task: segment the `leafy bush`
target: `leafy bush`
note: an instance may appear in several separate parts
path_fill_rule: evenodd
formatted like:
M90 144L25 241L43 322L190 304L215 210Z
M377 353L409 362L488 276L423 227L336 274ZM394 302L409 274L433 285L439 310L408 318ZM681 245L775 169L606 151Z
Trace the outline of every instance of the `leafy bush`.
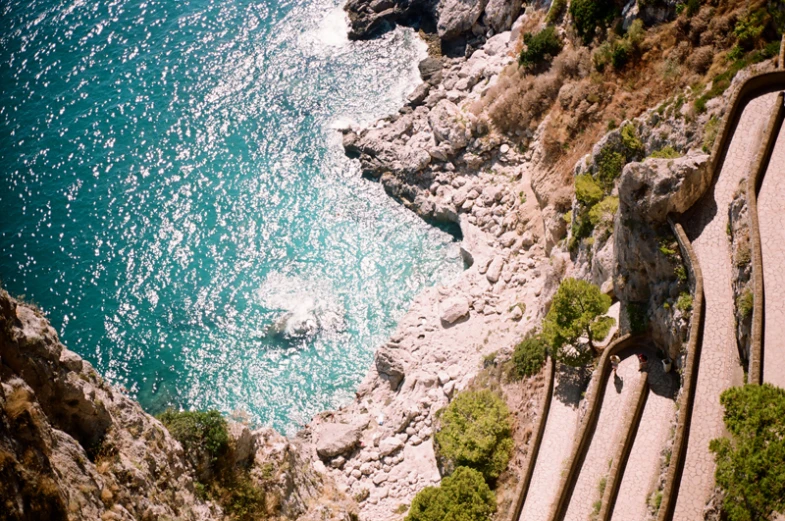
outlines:
M561 17L565 10L567 6L567 0L553 0L550 8L547 14L546 19L546 24L552 24L556 22Z
M613 47L611 43L606 41L604 42L595 49L592 54L592 60L596 70L599 72L603 72L607 66L611 63L612 57Z
M738 309L741 316L746 318L751 316L753 310L754 300L753 292L747 289L737 298L736 304Z
M601 224L608 226L612 225L614 218L619 206L619 201L618 197L609 196L604 198L601 202L592 207L589 213L589 219L592 225L596 227Z
M177 411L170 409L157 416L174 438L181 443L187 455L207 454L213 463L228 447L228 437L226 421L218 410L200 411Z
M598 160L598 170L597 177L600 185L605 191L610 192L613 188L616 179L620 176L625 163L625 157L618 152L613 151L610 147L606 147L600 153Z
M607 0L572 0L569 7L569 11L573 19L573 23L577 33L583 40L584 44L589 44L594 37L598 27L603 28L607 27L617 13L617 9L613 1Z
M748 12L743 16L738 19L733 32L739 44L742 48L751 49L762 34L767 22L765 10L761 9L752 12Z
M687 16L691 17L698 13L700 9L700 0L687 0L686 5L686 12Z
M540 370L545 362L546 356L546 342L539 336L530 336L518 344L515 348L512 357L512 376L519 380L526 376L531 376L537 374Z
M458 466L452 475L443 479L440 487L427 487L419 492L414 498L405 521L488 521L496 509L496 500L494 494L484 480L482 474L470 468Z
M575 191L577 200L583 204L590 207L601 201L604 195L603 190L590 174L581 174L575 178Z
M225 491L225 497L222 498L222 503L226 512L232 516L231 519L238 521L254 521L266 519L266 498L264 490L256 486L248 476L242 476L231 484Z
M646 149L638 136L636 128L631 124L626 124L621 130L622 143L625 149L626 159L628 162L640 158Z
M510 413L503 399L498 394L486 389L477 391L466 391L458 394L448 407L441 412L441 429L434 438L440 457L445 459L449 466L460 467L469 467L478 471L488 480L493 481L503 472L509 462L513 445L511 434Z
M721 394L720 401L725 409L724 422L731 436L712 440L709 449L714 453L717 464L715 475L716 482L726 493L723 503L723 509L730 521L748 521L773 518L773 512L785 513L785 407L785 390L766 383L762 385L748 385L728 389Z
M693 303L693 299L691 295L686 292L682 292L679 296L676 303L676 307L683 312L691 311Z
M611 56L611 62L615 70L621 70L628 62L632 53L631 45L624 39L616 40L612 45Z
M530 33L525 33L523 38L525 46L519 57L519 64L527 69L532 69L540 66L549 58L553 58L561 52L563 45L553 26L548 26L536 34Z
M682 156L678 151L676 151L671 145L667 145L661 149L651 153L649 157L653 158L666 159L674 159Z
M543 322L543 336L552 348L552 355L557 359L571 365L582 365L587 361L585 356L576 356L570 351L565 351L566 346L574 346L580 337L586 336L590 349L594 350L595 324L601 316L608 312L611 302L610 297L602 293L599 287L586 281L572 278L566 278L561 283L555 295L550 309Z

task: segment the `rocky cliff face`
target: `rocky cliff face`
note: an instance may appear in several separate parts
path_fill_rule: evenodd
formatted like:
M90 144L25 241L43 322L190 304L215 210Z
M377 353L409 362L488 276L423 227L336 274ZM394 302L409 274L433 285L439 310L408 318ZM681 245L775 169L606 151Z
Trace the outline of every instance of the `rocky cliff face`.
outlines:
M454 43L479 45L487 38L501 32L509 30L521 11L522 5L521 0L349 0L345 7L350 19L351 25L349 36L353 39L366 39L391 28L396 24L400 24L423 28L429 32L435 32L446 47Z
M145 413L137 403L103 380L88 363L59 343L54 329L37 309L9 297L6 292L0 290L0 491L2 519L17 520L208 520L225 518L220 507L196 495L194 471L184 456L182 447L159 421ZM285 519L348 519L352 504L334 490L328 478L314 471L304 458L303 441L289 440L268 429L252 432L241 424L229 424L232 465L248 466L253 480L266 493L269 516Z

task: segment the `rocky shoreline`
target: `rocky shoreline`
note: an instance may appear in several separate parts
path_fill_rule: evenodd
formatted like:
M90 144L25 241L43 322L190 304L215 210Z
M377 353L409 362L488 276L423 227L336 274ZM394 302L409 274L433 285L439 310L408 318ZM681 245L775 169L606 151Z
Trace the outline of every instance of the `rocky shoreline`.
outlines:
M522 32L542 23L544 8L521 15L521 3L496 0L465 4L457 0L349 0L350 38L368 38L396 23L431 31L432 53L419 66L423 82L410 94L405 107L367 127L342 129L345 152L360 161L363 175L380 182L387 193L428 222L460 229L461 250L466 269L452 285L429 288L416 298L388 341L379 348L353 402L337 410L320 413L293 438L285 438L267 428L251 432L245 425L230 422L233 464L248 467L253 478L265 485L279 518L390 520L401 519L417 492L442 480L432 441L438 412L458 392L471 386L488 360L504 360L526 334L537 328L562 277L575 276L589 280L626 305L639 305L650 321L653 340L672 347L671 357L678 362L690 317L674 305L686 288L680 273L681 260L667 232L667 214L687 210L708 185L705 127L722 112L729 93L711 102L706 113L687 118L684 97L671 99L611 129L563 176L551 165L544 135L551 115L508 136L490 129L483 98L518 57ZM196 494L196 479L186 465L182 448L159 422L98 376L88 364L62 346L42 314L4 294L0 295L3 375L0 396L6 412L12 400L21 403L19 415L2 417L10 436L0 435L0 448L16 462L23 459L25 448L17 440L27 439L41 462L40 483L56 483L59 488L51 508L69 510L71 519L222 519L221 508ZM622 157L616 183L602 196L616 203L589 233L578 237L578 220L587 218L590 209L572 195L576 177L597 174L606 153ZM525 453L541 386L530 380L531 392L506 396L516 415L516 465ZM558 95L550 101L589 118L600 104L553 76ZM558 65L580 80L587 76L585 50L572 50ZM89 453L99 440L110 440L111 458ZM619 315L621 331L635 330L627 308ZM23 499L24 490L0 489ZM669 157L650 157L668 147Z

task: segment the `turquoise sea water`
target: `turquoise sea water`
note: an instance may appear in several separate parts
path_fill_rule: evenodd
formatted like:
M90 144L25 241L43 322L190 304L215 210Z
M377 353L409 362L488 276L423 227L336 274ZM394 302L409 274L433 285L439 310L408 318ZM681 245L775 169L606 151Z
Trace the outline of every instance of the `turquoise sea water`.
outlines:
M425 287L455 276L461 269L457 246L447 234L429 227L385 196L380 186L360 179L357 166L342 156L336 121L368 122L396 109L417 80L416 64L423 50L413 33L399 30L373 42L348 43L341 10L333 0L284 1L214 0L115 0L109 1L13 0L0 4L0 277L8 291L38 303L47 313L66 344L92 362L109 380L125 386L152 413L166 407L215 408L290 432L316 412L348 400L372 360L374 348L384 340L416 294Z

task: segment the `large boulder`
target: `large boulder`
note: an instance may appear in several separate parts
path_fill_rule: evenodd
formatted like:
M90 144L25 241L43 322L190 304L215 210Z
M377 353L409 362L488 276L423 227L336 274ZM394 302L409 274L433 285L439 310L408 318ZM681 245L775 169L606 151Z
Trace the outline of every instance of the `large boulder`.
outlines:
M619 186L619 198L623 206L634 207L639 218L652 223L663 223L669 213L682 213L691 207L707 189L711 181L709 169L709 156L703 153L694 152L676 159L648 159L641 163L631 163L625 167Z
M521 4L520 0L488 0L485 9L485 23L497 33L509 30L520 12Z
M392 348L388 346L383 346L376 352L375 362L378 373L389 382L391 389L396 390L405 375L405 370L402 358L405 353L399 349Z
M470 304L467 298L462 296L458 296L447 299L441 306L441 319L444 324L452 324L465 317L469 314Z
M332 458L349 452L355 448L359 442L362 434L363 429L367 426L368 420L365 418L349 424L339 423L325 423L318 426L316 430L316 447L318 455L323 458Z
M437 104L429 114L428 119L437 143L446 142L454 150L458 150L466 147L469 140L466 126L462 117L460 109L452 102L446 99L442 99Z
M438 18L437 25L437 32L440 38L447 41L458 38L465 33L469 32L481 16L485 7L486 0L442 0L437 7Z

